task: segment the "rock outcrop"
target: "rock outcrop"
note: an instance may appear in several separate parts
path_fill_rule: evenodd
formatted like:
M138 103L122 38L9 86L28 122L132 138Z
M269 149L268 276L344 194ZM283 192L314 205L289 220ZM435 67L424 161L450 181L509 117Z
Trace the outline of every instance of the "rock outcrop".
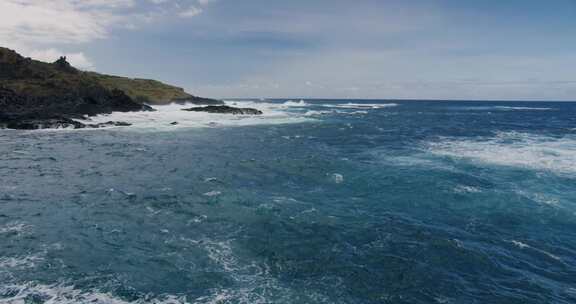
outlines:
M98 125L91 125L73 120L113 112L154 111L147 103L164 103L173 102L203 105L224 104L220 101L191 95L180 88L170 86L154 80L133 79L80 71L68 63L65 56L52 63L46 63L26 58L11 50L0 47L0 128L22 129L99 127L105 125L124 125L124 123L114 122Z

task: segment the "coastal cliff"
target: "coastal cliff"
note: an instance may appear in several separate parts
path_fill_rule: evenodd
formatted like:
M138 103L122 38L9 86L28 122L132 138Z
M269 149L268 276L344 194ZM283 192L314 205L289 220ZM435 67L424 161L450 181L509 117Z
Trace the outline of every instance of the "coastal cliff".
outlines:
M77 128L90 127L72 119L114 112L147 111L154 111L149 105L167 104L172 102L187 103L202 105L213 105L224 104L219 100L197 97L187 93L183 89L171 86L154 80L134 79L81 71L73 67L62 57L54 63L47 63L26 58L12 50L0 47L0 128L25 129L53 128L70 127Z

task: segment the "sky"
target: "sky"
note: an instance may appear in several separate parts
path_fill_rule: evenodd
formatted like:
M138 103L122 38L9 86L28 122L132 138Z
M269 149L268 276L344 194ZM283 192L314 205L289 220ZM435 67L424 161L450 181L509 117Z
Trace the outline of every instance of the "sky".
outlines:
M422 99L559 100L576 100L576 0L347 0L8 0L0 0L0 45L14 49L26 56L45 61L53 61L63 54L78 68L132 77L156 79L180 86L195 95L220 98L343 98Z

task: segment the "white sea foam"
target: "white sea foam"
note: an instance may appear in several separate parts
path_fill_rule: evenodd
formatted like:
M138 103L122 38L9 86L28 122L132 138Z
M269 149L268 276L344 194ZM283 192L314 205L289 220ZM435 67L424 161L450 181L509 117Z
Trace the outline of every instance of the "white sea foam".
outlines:
M512 240L513 241L509 241L513 244L522 249L529 248L530 246L520 241Z
M310 110L305 113L304 112L304 116L310 117L321 116L329 114L333 114L335 112L333 111L324 111Z
M335 174L331 174L330 177L333 182L337 184L340 184L344 182L344 176L342 174L334 173Z
M182 109L194 107L194 105L183 105L175 104L160 106L153 106L157 110L153 112L130 112L124 113L120 112L92 117L89 121L79 120L84 123L104 123L110 121L119 121L129 123L133 125L129 127L109 127L125 130L172 130L184 128L210 128L222 126L246 126L255 125L299 123L313 121L313 119L302 114L288 110L292 107L296 107L305 106L305 103L272 103L249 101L227 101L226 104L232 106L254 108L263 112L263 115L237 115L182 111Z
M553 108L539 107L522 107L504 106L496 106L495 108L499 109L508 110L518 110L537 111L545 111L554 110Z
M0 257L0 270L11 269L15 269L34 268L39 262L43 261L43 258L37 255L27 255L29 256L17 257ZM1 299L0 302L1 304Z
M219 191L211 191L206 193L205 193L202 195L209 197L214 197L219 196L223 193Z
M271 299L267 298L267 294L275 294L276 297L284 297L288 300L292 294L291 290L281 286L280 282L270 274L270 270L267 264L241 258L234 251L232 240L220 241L205 239L199 243L207 253L211 261L217 265L224 271L239 285L244 287L236 288L225 288L212 290L211 295L196 299L195 303L247 303L245 304L274 303Z
M503 132L494 137L474 139L457 139L447 138L439 142L427 144L429 151L437 155L467 159L496 165L520 167L537 170L543 170L561 174L576 174L576 136L568 136L560 138L514 132Z
M294 107L305 107L309 105L303 100L301 100L297 102L295 102L291 100L288 100L290 101L286 101L283 105L285 106Z
M51 304L75 304L79 303L102 304L220 304L227 303L250 304L263 304L274 303L276 299L283 303L293 302L292 293L285 289L272 286L270 283L263 282L263 284L252 287L226 288L215 289L210 291L211 295L189 300L186 296L166 295L156 297L148 296L144 299L132 301L125 300L118 297L107 292L103 292L96 289L90 290L82 290L78 289L72 285L47 285L30 282L23 284L6 284L0 285L0 303L5 304L22 304L29 303L31 297L42 299L42 303ZM328 299L322 295L309 292L312 299L319 299L318 303L330 303ZM274 293L274 301L268 297Z
M561 201L559 199L548 194L539 193L535 192L531 192L523 190L518 190L515 192L519 195L541 204L552 206L559 206Z
M322 106L327 107L337 108L352 109L380 109L384 108L395 107L399 105L395 103L384 103L380 104L376 103L347 103L345 104L326 104Z
M28 231L33 227L31 226L21 222L12 222L10 223L9 223L4 226L0 226L0 234L6 234L11 233L20 234L24 233Z
M454 188L454 192L459 193L478 193L482 192L482 190L476 187L464 185L459 185Z
M369 113L369 112L364 110L360 110L358 111L354 111L347 114L356 115L364 115Z
M458 110L482 111L548 111L555 110L554 108L546 107L536 107L514 106L469 106L467 107L451 107L451 109Z
M544 250L539 249L520 241L514 240L510 240L509 242L521 249L526 250L532 250L541 254L548 256L548 257L561 262L562 260L561 258L551 253Z
M30 283L15 285L0 285L0 303L7 304L20 304L29 303L29 297L33 296L42 299L42 303L51 304L75 304L80 303L103 304L181 304L192 303L187 301L185 297L170 296L170 295L153 299L130 301L126 301L107 293L96 290L85 291L77 289L73 286L55 285L49 285L37 284L30 282Z

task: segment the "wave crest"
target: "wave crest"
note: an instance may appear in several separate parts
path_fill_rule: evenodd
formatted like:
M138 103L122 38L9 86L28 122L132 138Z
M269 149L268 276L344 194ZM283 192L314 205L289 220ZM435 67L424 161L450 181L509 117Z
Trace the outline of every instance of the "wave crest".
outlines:
M563 174L576 174L576 137L568 136L560 138L516 132L502 132L491 138L481 138L476 140L468 139L446 139L440 142L427 144L429 151L437 155L458 158L465 158L496 165L520 167L529 169L542 170Z

